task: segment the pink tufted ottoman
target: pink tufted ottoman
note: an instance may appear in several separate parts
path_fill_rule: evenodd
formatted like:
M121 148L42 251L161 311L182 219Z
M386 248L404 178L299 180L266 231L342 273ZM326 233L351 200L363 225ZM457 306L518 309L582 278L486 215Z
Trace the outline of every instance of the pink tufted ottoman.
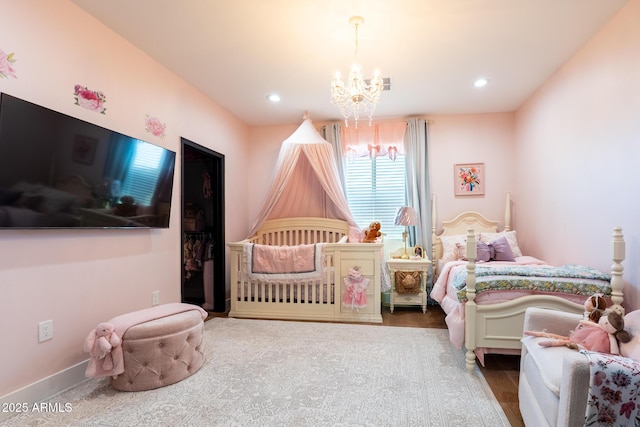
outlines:
M194 306L193 310L181 311L131 326L123 333L122 342L124 372L111 379L112 388L123 391L138 391L154 389L178 382L188 377L200 369L204 362L204 344L203 335L204 323L202 309ZM153 314L154 308L145 310ZM162 310L163 306L158 306L157 310Z

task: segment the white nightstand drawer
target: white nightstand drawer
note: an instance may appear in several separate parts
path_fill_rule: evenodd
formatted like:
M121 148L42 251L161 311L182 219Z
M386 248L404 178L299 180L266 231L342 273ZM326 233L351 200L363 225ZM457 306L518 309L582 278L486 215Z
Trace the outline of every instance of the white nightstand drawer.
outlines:
M423 301L423 296L422 292L417 294L404 294L394 293L394 301L396 305L406 304L417 305L421 305Z

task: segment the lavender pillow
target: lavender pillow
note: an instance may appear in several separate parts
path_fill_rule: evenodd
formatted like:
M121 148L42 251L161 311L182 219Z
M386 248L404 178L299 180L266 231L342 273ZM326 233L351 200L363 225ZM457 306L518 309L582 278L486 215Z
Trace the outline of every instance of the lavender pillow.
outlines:
M509 261L514 262L515 260L514 256L506 237L503 236L495 240L489 244L495 253L492 255L492 259L496 261Z
M477 243L477 261L489 262L492 257L492 252L493 254L492 248L489 244L479 241Z

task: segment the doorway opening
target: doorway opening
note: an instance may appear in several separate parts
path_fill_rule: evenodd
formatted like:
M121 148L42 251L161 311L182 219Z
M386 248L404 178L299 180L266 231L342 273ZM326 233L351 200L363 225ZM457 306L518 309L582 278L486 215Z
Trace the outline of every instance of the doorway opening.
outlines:
M181 193L182 243L183 247L181 264L182 272L182 302L200 305L208 311L219 312L226 312L225 262L224 155L211 150L181 137L182 161L182 189Z

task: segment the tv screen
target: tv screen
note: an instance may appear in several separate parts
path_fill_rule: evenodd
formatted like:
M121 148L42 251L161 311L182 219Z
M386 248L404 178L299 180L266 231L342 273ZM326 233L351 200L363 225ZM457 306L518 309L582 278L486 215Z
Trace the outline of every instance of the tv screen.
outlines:
M175 152L101 127L17 98L3 93L0 97L0 229L35 228L168 228L171 204L175 159Z

